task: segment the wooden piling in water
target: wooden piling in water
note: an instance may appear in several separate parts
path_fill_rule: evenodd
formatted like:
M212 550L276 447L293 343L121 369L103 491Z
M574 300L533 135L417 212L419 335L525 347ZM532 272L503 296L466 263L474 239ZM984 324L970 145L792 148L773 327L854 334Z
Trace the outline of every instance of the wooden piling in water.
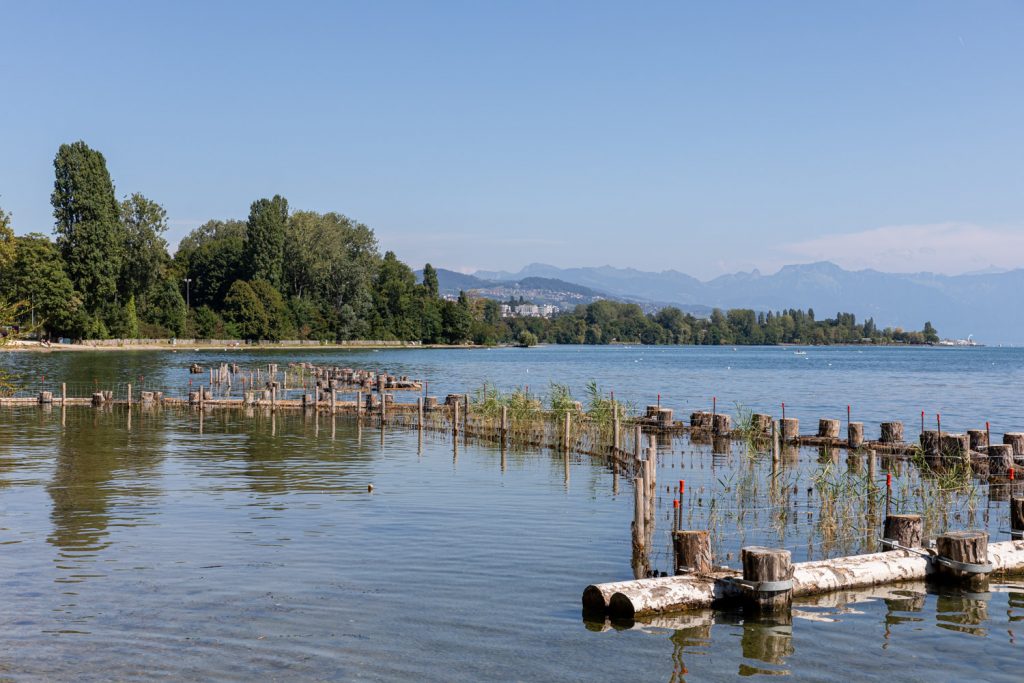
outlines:
M968 429L967 433L969 440L969 446L972 451L981 452L989 445L988 432L983 429Z
M892 421L890 422L882 422L880 426L880 436L879 440L881 443L892 444L902 443L904 439L904 424L900 421Z
M1008 432L1003 435L1003 443L1012 447L1012 455L1016 456L1020 456L1024 455L1024 432Z
M1024 497L1018 496L1013 496L1010 500L1009 510L1010 516L1010 526L1012 537L1019 538L1024 536Z
M853 449L859 448L863 445L864 439L864 426L863 422L850 422L848 425L848 431L847 444L848 448Z
M726 414L719 414L717 413L713 415L712 424L712 430L714 434L721 436L727 435L731 433L731 417Z
M939 535L936 539L936 551L939 557L946 558L954 562L970 565L988 565L988 535L985 531L968 530L951 532ZM936 561L935 574L937 580L959 584L974 590L982 589L987 585L988 577L986 572L972 571L951 567Z
M675 555L675 574L682 574L688 572L707 573L712 571L712 551L709 531L703 530L679 530L674 532L672 536Z
M744 602L744 607L756 613L765 613L769 614L789 611L792 602L793 590L791 582L793 575L790 551L786 550L756 546L741 548L741 558L744 581L756 584L784 584L790 582L789 587L772 590L763 590L759 585L747 591Z
M988 467L989 475L995 477L1007 477L1009 472L1014 466L1014 459L1012 451L1012 446L1008 444L995 444L987 446L986 450L988 457Z
M821 418L819 422L818 432L817 436L822 438L837 439L839 438L841 424L840 420L835 419Z
M783 444L791 443L799 438L799 420L796 418L782 418L780 421L781 437Z
M923 526L921 515L913 514L898 514L885 517L883 531L883 546L892 548L892 544L886 544L884 540L893 541L903 547L920 548L922 544Z

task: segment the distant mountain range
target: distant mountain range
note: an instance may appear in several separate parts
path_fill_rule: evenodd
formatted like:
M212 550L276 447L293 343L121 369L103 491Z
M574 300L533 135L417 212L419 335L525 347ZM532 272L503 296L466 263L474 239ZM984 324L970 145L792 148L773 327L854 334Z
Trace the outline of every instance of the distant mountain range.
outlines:
M809 264L787 266L769 276L758 272L727 274L706 282L677 271L647 272L630 268L598 267L564 269L544 264L531 264L517 273L478 271L472 276L452 274L461 278L474 278L459 286L464 289L486 288L496 283L543 282L551 286L580 286L596 296L640 303L648 309L671 303L696 313L713 307L776 310L787 308L813 308L818 317L830 317L841 311L853 313L860 319L873 317L877 325L919 329L930 320L944 337L965 337L971 333L981 344L1024 343L1024 268L1005 272L981 272L951 277L929 273L897 274L870 270L848 271L828 261Z

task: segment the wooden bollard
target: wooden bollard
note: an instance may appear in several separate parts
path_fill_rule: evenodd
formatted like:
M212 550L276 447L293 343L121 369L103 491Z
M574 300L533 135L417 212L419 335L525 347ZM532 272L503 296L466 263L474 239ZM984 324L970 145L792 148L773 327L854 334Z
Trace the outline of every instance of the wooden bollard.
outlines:
M126 387L127 405L128 403L129 407L132 402L132 384L128 383Z
M728 435L731 431L731 416L724 414L716 414L713 416L712 429L713 433L719 435Z
M880 426L880 437L879 441L883 443L902 443L904 440L904 424L900 421L892 421L888 422L882 422Z
M617 455L621 448L621 440L619 414L618 405L613 402L613 413L612 428L613 432L612 437L612 444L613 454Z
M53 404L53 395L51 391L40 391L38 397L38 404Z
M502 405L500 419L500 435L503 440L507 438L509 427L508 408L506 405Z
M936 538L936 547L937 555L956 562L980 565L988 564L988 535L985 531L969 530L944 533ZM966 571L949 567L939 562L935 562L935 577L942 581L961 584L974 589L983 588L987 583L987 573Z
M1010 499L1009 511L1010 513L1010 525L1011 533L1014 538L1021 538L1024 534L1024 497L1015 496Z
M983 429L968 429L967 433L969 440L970 450L980 452L989 445L988 440L988 432Z
M876 451L873 449L868 452L867 458L868 460L868 470L869 486L874 487L877 469Z
M799 420L796 418L783 418L778 422L780 423L781 437L783 444L786 444L797 440L799 436Z
M634 545L637 549L642 549L645 545L645 531L646 485L643 477L636 477L634 480L634 518L633 525L634 537L633 541Z
M571 415L569 411L566 411L564 415L563 436L563 447L565 450L569 450L570 439L571 419Z
M140 399L143 405L152 405L156 400L156 393L152 391L141 391L140 394Z
M314 406L314 400L313 395L304 393L302 397L302 404L303 410L307 410Z
M452 405L453 417L452 423L453 433L457 435L459 432L459 424L460 402L456 401L451 404Z
M853 450L862 446L864 441L864 426L863 422L850 422L848 425L848 431L847 446Z
M823 438L839 439L841 425L840 420L834 419L820 418L819 423L818 432L817 436Z
M932 430L924 430L920 436L920 445L925 456L938 456L940 453L940 443L939 432Z
M682 574L688 572L707 573L712 571L712 551L709 531L703 530L680 530L673 532L673 544L675 552L675 574Z
M200 402L200 393L198 390L188 391L188 402L191 406Z
M712 429L712 414L709 412L700 411L691 413L690 418L691 429L697 431L707 431Z
M760 437L768 434L772 426L772 417L766 414L761 414L755 413L751 415L750 424L753 435Z
M422 430L424 426L424 401L422 396L417 398L417 429ZM504 406L503 409L504 412Z
M200 384L199 391L199 405L201 409L204 407L205 397L206 392L203 386Z
M744 581L760 584L766 582L791 582L793 573L790 550L751 546L742 548L741 555ZM787 588L768 591L749 589L745 591L745 607L752 609L756 613L772 613L788 611L791 607L793 590L791 585Z
M61 383L61 404L66 406L67 396L67 392L66 383Z
M940 443L941 451L944 458L962 460L969 457L969 437L965 434L944 433L941 436Z
M913 514L888 515L885 519L883 529L883 539L895 542L904 547L920 548L922 544L923 526L921 515Z
M1014 459L1011 446L1007 444L994 444L988 446L986 450L988 457L988 463L989 475L995 477L1004 477L1008 476L1009 470L1014 467Z
M386 418L386 412L387 396L385 392L381 391L379 395L380 401L379 411L382 427Z
M1024 455L1024 432L1008 432L1003 435L1003 444L1010 445L1014 456L1019 456Z
M104 402L104 394L101 392L96 392L92 394L92 406L102 406Z

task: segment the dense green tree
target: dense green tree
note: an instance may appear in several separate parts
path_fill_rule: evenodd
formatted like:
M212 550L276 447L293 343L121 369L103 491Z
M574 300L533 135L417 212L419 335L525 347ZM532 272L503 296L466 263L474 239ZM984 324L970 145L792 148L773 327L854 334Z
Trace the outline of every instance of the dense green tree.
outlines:
M422 337L419 325L421 313L417 309L415 276L410 268L399 260L393 252L388 251L383 258L374 286L375 314L374 335L383 338L406 340L416 340ZM469 321L467 319L466 328L467 334Z
M54 209L56 239L70 279L84 300L87 310L98 319L91 331L101 334L105 331L103 321L113 319L117 304L118 280L121 274L124 251L124 239L112 182L103 155L81 141L61 146L54 160L55 180L51 201Z
M150 336L154 331L181 337L185 330L187 318L187 312L185 299L177 283L168 277L164 277L154 282L144 296L144 306L140 307L139 318L150 325L157 326L155 330L147 332L146 336Z
M269 335L270 323L267 312L262 302L248 282L243 280L236 280L231 286L225 300L225 312L229 325L229 332L234 336L250 340L266 339Z
M78 338L84 334L87 316L80 297L65 272L59 249L44 235L33 233L16 238L15 258L9 269L5 287L13 300L26 302L22 313L26 321L30 320L33 313L44 337L59 336Z
M163 207L138 193L134 193L120 203L120 217L124 238L124 257L122 265L120 281L120 292L126 296L139 296L148 291L163 273L168 263L167 243L163 236L167 229L167 215Z
M263 337L268 340L277 341L295 336L295 328L287 306L282 296L268 281L260 279L249 283L254 294L262 303L267 322Z
M422 283L427 296L435 298L439 296L439 284L437 272L431 264L427 263L423 268Z
M233 282L243 276L242 265L245 246L246 223L241 221L227 221L211 220L199 227L182 240L175 255L176 269L180 278L190 278L189 289L190 303L194 306L206 305L218 309L223 307L225 298Z
M0 207L0 276L4 273L14 260L16 244L13 229L11 222L11 215Z
M249 280L253 281L259 279L265 280L276 288L282 286L285 238L288 222L288 201L279 194L270 199L263 198L252 203L247 224L244 263Z

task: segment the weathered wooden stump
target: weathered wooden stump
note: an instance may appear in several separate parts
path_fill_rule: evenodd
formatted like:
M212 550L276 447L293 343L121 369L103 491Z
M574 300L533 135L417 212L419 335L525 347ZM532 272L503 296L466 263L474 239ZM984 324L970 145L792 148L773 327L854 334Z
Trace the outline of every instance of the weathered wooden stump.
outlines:
M445 399L445 405L450 406L464 402L466 397L464 394L448 394Z
M715 414L713 417L712 430L714 434L721 435L728 435L731 431L731 416L724 414Z
M670 408L665 408L663 407L658 410L657 419L660 426L667 427L671 425L673 416L673 410ZM580 406L579 411L582 412L582 406Z
M1003 435L1003 443L1012 447L1012 451L1014 456L1024 455L1024 432L1008 432Z
M213 395L212 391L208 389L204 389L203 392L203 400L205 401L209 401L213 399Z
M920 548L922 544L923 528L921 515L911 514L899 514L897 515L890 515L885 518L883 530L883 538L894 541L903 547Z
M950 433L943 433L940 442L942 454L944 458L956 460L963 460L967 458L969 453L969 439L966 434Z
M706 573L712 571L712 552L709 532L705 530L682 530L673 532L673 543L675 551L675 573L680 574L687 570L700 573Z
M699 411L691 413L690 418L691 429L699 431L709 431L712 427L712 414L708 412Z
M1015 538L1020 538L1024 533L1024 497L1019 496L1015 496L1010 498L1010 528Z
M140 399L143 405L150 405L155 402L156 398L155 392L151 391L141 391L140 394Z
M790 551L756 546L749 546L741 549L741 558L744 580L760 584L765 583L790 582L793 574ZM775 613L789 611L792 601L792 585L778 590L747 590L744 598L745 602L744 607L756 613Z
M780 421L780 429L782 442L785 443L791 442L799 438L799 420L796 418L782 418Z
M314 405L314 399L312 394L304 393L302 396L302 406L304 410L311 409Z
M939 432L932 430L924 430L920 436L920 442L922 450L925 456L938 456L940 453L940 443Z
M889 422L882 422L880 426L880 442L885 443L902 443L904 440L904 424L900 421L891 421Z
M994 444L987 447L989 475L993 477L1007 477L1010 469L1014 467L1014 460L1011 446L1007 444Z
M188 403L191 405L197 404L200 399L200 395L199 390L190 390L188 393ZM94 399L95 401L95 394Z
M966 431L969 438L969 444L972 451L983 451L983 449L989 445L988 440L988 431L981 429L971 429Z
M438 400L436 396L427 396L424 400L424 410L429 411L435 410L438 406Z
M53 404L53 393L50 391L40 391L38 397L38 404Z
M818 437L835 439L839 438L841 424L840 420L823 418L819 420Z
M751 416L750 426L752 431L755 436L762 436L766 435L771 431L772 419L771 415L754 413Z
M858 448L862 446L864 442L864 426L863 422L850 422L848 426L848 431L847 446L852 449Z
M955 562L982 565L988 563L987 545L989 536L985 531L969 530L944 533L936 538L936 549L938 556L946 558ZM952 568L935 561L935 578L944 582L961 584L973 590L983 589L987 584L988 574Z
M92 394L92 406L102 406L105 401L105 397L103 392L96 392Z

